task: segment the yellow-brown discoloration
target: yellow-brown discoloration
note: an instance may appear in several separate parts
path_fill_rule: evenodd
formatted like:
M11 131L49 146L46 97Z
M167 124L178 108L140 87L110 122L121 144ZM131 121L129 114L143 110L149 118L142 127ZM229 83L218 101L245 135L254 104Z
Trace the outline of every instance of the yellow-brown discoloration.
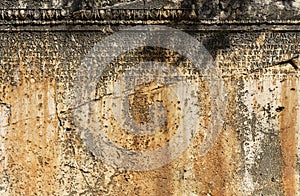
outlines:
M11 185L10 193L13 195L33 195L37 194L44 195L52 195L58 186L58 182L55 177L58 170L57 150L59 148L57 144L58 132L58 123L55 106L55 82L48 79L44 79L38 83L35 82L34 78L27 80L24 78L23 82L20 86L7 88L5 94L4 102L8 103L11 107L11 116L9 124L6 128L6 137L5 146L8 159L7 168L9 176L15 183Z
M135 123L137 127L141 128L141 130L147 130L147 124L151 120L150 124L152 125L159 122L164 122L153 126L155 131L151 134L147 133L143 135L128 133L123 129L119 125L115 120L112 120L112 127L108 131L108 135L113 141L119 145L128 149L135 150L150 150L158 148L164 145L169 141L176 132L180 122L180 111L179 102L174 92L167 87L162 85L153 83L149 83L138 87L135 89L134 94L130 95L130 99L129 102L130 108L129 108L131 116L129 118L135 120L130 120ZM161 103L163 107L159 109L163 111L154 111L155 115L150 116L151 106L156 103ZM165 112L166 116L159 117L158 112ZM167 119L160 119L165 118Z
M281 99L282 105L284 108L280 116L280 141L282 154L283 174L282 178L284 191L285 195L296 195L297 191L296 169L297 159L297 136L296 138L297 130L297 113L298 97L296 89L297 89L295 78L289 77L284 82L283 80L281 88L282 88Z
M234 119L236 103L235 101L236 93L236 88L228 88L228 103L230 103L226 108L226 117L225 121L227 122L226 130L222 130L216 143L209 152L198 160L193 162L194 166L194 170L195 178L199 180L199 187L200 191L197 193L200 195L239 195L238 189L236 185L238 182L238 174L236 173L239 166L240 152L235 125L231 123ZM225 87L233 86L237 82L229 79L225 83Z
M228 92L228 98L230 103L226 109L228 117L226 119L228 122L228 126L226 126L226 130L222 130L217 142L207 154L201 157L199 155L199 150L204 138L203 137L203 133L207 127L209 122L210 104L208 97L204 93L200 95L201 105L203 108L205 116L200 120L204 130L200 131L199 134L194 136L193 144L187 150L175 160L165 166L152 171L136 172L126 172L123 178L119 176L116 181L120 183L123 189L126 190L126 194L133 195L177 195L175 196L188 195L240 195L237 185L239 181L237 170L240 165L239 161L241 157L240 156L239 142L235 129L236 127L230 122L234 121L233 117L235 114L235 98L237 93L235 88L231 88ZM200 92L207 92L208 89L204 82L200 89L199 87ZM226 81L226 86L233 86L237 81Z
M199 152L212 117L211 104L213 99L210 95L206 79L215 79L208 76L201 76L201 70L194 70L192 65L177 53L158 49L140 50L128 52L123 62L113 62L107 69L96 88L96 99L90 102L84 98L81 112L85 112L83 123L78 125L73 119L72 112L77 109L70 106L74 85L75 72L81 71L80 61L93 44L100 42L104 35L89 33L66 32L58 35L55 42L39 39L40 33L30 41L20 45L19 35L12 35L8 45L13 51L0 59L6 66L0 67L1 85L0 100L10 108L9 122L5 122L1 130L5 129L1 134L1 158L7 162L1 162L0 191L14 195L157 195L280 195L284 191L286 195L296 195L298 186L297 181L297 141L296 134L299 124L297 113L299 88L296 84L298 72L290 65L278 65L272 64L286 59L286 54L295 55L291 48L289 52L285 45L276 46L269 40L276 39L276 45L281 35L274 33L262 33L257 39L249 40L249 34L228 35L228 41L235 44L217 52L218 66L224 71L219 79L223 80L227 98L225 123L215 143L208 153L200 157ZM178 99L169 87L161 81L157 82L142 83L132 89L132 94L127 94L129 102L128 118L140 126L156 123L157 132L143 136L129 133L115 117L112 108L111 93L116 79L121 79L123 71L132 69L131 65L150 60L167 63L179 70L187 77L191 85L196 84L199 88L190 94L198 99L199 119L191 119L199 123L201 130L193 136L193 140L185 151L169 163L159 168L145 171L130 171L120 168L115 168L102 160L87 146L88 142L83 134L86 129L101 128L108 134L108 138L118 146L133 151L144 151L156 149L167 143L176 133L183 112ZM295 48L299 45L296 38L284 37ZM160 160L164 159L172 153L172 149L168 149ZM276 110L278 102L285 107L283 111ZM202 39L201 35L196 32L191 32L192 36ZM8 183L8 188L4 190L4 183ZM47 77L56 78L57 83ZM59 95L58 101L55 97L56 91ZM155 103L163 107L154 108ZM3 183L5 176L10 180ZM55 111L58 104L61 111ZM241 187L249 182L251 186ZM244 177L246 170L249 178ZM162 120L157 117L162 116L166 118ZM211 35L204 35L205 39ZM247 144L247 149L242 148ZM91 107L86 106L91 103Z

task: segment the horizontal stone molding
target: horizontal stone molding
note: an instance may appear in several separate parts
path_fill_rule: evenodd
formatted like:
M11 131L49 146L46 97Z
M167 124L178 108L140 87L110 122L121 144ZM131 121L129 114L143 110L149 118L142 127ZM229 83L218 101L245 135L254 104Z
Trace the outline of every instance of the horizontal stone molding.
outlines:
M177 24L200 25L209 26L216 25L214 26L229 25L229 26L222 26L222 29L230 29L230 27L235 25L242 26L249 26L253 25L259 28L264 28L264 25L268 25L270 29L276 25L280 28L279 25L294 26L292 30L298 30L299 28L300 20L296 19L291 20L271 19L255 19L245 20L233 19L235 20L222 19L219 17L208 19L201 15L201 10L197 9L163 9L99 9L72 11L64 9L0 9L0 25L22 26L27 25L53 25L51 26L60 25L99 25L138 24Z

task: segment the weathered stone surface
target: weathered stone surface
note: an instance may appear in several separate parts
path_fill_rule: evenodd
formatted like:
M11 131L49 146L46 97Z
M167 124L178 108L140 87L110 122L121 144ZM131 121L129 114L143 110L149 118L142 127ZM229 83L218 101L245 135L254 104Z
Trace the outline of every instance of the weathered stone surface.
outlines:
M87 21L92 24L104 22L103 19L107 23L124 23L124 21L132 20L132 24L138 22L134 20L147 20L147 24L152 23L169 23L178 22L189 23L193 22L199 24L205 23L212 24L234 24L238 25L247 24L280 24L284 25L289 24L299 24L299 14L300 4L299 0L288 0L266 1L257 0L245 1L227 0L215 1L205 0L181 1L177 0L169 1L162 1L150 0L144 1L140 0L134 1L130 0L122 1L106 1L88 0L84 1L70 0L34 1L24 1L4 1L0 2L0 20L5 23L9 20L14 24L18 21L26 24L31 20L38 21L34 23L46 25L45 21L51 20L51 24L60 24L63 20L64 24L71 20L76 23L80 23L79 19ZM202 21L206 19L210 21Z
M80 5L75 1L1 1L0 6L7 9L0 13L0 159L0 195L298 195L300 191L299 179L300 131L300 94L299 65L300 35L297 21L299 17L299 1L261 1L255 0L246 2L229 0L215 1L81 1ZM159 29L167 25L179 29L201 42L211 57L203 60L203 65L213 60L215 67L208 67L219 71L212 72L201 67L197 67L190 57L197 42L178 42L170 40L161 32L161 36L148 38L169 47L156 47L148 45L123 52L105 66L96 67L114 55L107 52L115 48L126 48L129 44L152 43L142 40L143 36L158 34L138 29L112 40L118 44L102 49L99 44L136 24L161 24L155 27ZM159 156L150 153L148 162L140 156L135 160L130 153L127 160L121 155L129 149L132 153L152 151L161 148L172 140L181 128L185 134L175 148L170 147ZM105 144L111 147L113 142L120 150L108 152L100 148ZM171 49L184 44L188 46L185 55ZM107 9L109 5L127 12L118 11L114 13ZM136 8L142 15L136 15L127 8ZM153 17L147 16L144 7L153 12ZM189 133L192 128L198 129L189 138ZM223 84L222 90L214 87L220 87L218 81ZM109 17L100 15L109 11ZM160 166L153 169L149 163ZM27 8L46 8L41 10ZM285 26L279 26L283 20ZM103 136L104 132L107 136L107 141ZM139 134L132 132L139 129ZM212 73L220 74L212 77Z

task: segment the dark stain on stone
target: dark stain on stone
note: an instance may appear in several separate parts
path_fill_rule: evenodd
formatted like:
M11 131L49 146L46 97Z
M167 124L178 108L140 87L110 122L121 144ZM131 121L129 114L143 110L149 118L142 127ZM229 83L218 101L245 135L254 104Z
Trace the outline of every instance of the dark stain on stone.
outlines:
M277 113L278 112L282 112L285 108L286 107L280 106L275 109Z
M205 47L207 49L214 59L216 58L218 50L223 49L229 48L231 45L229 37L229 34L227 33L221 32L217 32L219 33L215 33L207 39L206 38L203 42L203 44Z

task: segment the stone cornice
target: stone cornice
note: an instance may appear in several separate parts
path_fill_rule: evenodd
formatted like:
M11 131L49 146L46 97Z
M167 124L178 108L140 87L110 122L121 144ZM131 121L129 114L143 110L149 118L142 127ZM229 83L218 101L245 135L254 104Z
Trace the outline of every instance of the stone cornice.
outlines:
M202 29L207 29L248 30L294 30L299 31L300 19L289 20L271 19L254 19L244 20L234 19L236 20L220 19L219 17L209 18L202 16L200 10L196 9L114 9L103 9L83 10L72 12L65 9L29 9L0 9L0 31L22 28L24 29L27 26L52 27L47 30L64 29L61 27L81 25L93 26L102 25L120 25L124 24L128 25L145 24L166 24L187 25L191 25L195 28Z

